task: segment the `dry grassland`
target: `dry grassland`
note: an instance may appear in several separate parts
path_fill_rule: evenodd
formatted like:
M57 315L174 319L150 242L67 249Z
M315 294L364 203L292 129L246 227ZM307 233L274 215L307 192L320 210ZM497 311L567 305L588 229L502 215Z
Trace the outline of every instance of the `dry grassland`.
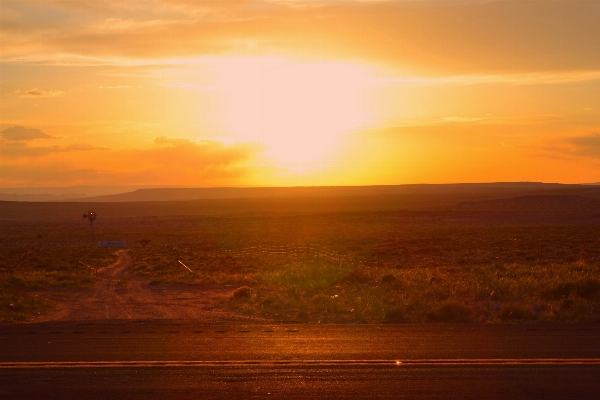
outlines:
M234 285L230 294L217 300L215 306L247 316L269 318L279 321L389 323L439 321L465 322L562 321L600 321L600 234L598 217L590 212L596 204L592 201L552 199L529 199L502 205L509 210L497 213L493 203L467 204L453 208L407 211L284 212L235 214L232 209L218 215L173 215L106 218L100 210L93 238L88 224L78 219L59 219L43 222L13 219L1 221L0 278L0 320L24 320L51 309L52 304L35 294L38 288L93 285L98 278L75 266L76 257L94 268L111 264L116 258L114 250L97 248L96 240L125 240L132 256L131 275L147 285L211 285L215 286ZM309 244L309 252L269 254L258 253L241 256L234 251L255 246L279 246L292 244L303 248ZM316 253L317 245L338 255L342 262L322 257ZM177 258L192 269L193 273L177 267ZM19 258L28 249L29 257L19 263ZM520 203L527 203L526 212L519 212Z

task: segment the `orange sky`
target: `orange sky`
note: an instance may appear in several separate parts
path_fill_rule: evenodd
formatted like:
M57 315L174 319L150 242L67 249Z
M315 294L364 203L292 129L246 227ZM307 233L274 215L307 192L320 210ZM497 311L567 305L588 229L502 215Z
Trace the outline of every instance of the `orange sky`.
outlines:
M172 185L187 186L344 185L513 181L534 181L576 183L600 181L600 2L458 0L454 1L318 0L151 0L139 1L63 0L0 0L0 188L84 185Z

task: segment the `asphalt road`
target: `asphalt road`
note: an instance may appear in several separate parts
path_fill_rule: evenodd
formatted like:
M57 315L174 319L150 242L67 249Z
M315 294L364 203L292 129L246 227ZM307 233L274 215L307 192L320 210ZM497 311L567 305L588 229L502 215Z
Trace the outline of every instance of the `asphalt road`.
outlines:
M117 321L113 323L69 323L0 325L0 398L239 398L425 398L598 399L600 392L600 325L531 325L425 324L388 326L358 325L345 326L335 325L194 325L172 322L137 322Z

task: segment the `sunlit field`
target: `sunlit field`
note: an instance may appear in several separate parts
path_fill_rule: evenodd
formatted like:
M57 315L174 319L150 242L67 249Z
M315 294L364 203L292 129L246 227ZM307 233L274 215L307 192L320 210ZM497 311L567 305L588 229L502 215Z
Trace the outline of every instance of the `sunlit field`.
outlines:
M219 215L170 215L139 217L99 218L92 233L88 221L49 220L43 223L22 220L2 221L3 243L0 257L1 316L7 320L26 320L53 309L52 301L43 300L48 288L90 287L99 279L83 266L75 267L77 259L94 268L110 265L116 260L115 249L98 248L97 240L124 240L132 257L129 279L138 279L147 287L225 287L228 294L220 297L213 306L245 315L286 322L337 323L596 321L600 319L600 257L598 219L593 213L597 200L593 198L551 196L533 198L536 211L531 210L532 197L495 203L485 202L430 208L426 210L317 212L232 213L230 209ZM162 203L162 207L177 207L178 203Z

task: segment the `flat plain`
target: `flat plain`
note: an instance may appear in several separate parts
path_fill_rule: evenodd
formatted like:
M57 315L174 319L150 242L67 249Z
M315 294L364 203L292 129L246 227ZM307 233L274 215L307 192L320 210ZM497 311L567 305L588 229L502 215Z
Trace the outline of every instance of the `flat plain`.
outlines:
M317 323L494 322L597 322L600 317L600 213L600 191L592 186L520 185L491 185L484 190L471 187L413 190L403 194L358 196L241 198L154 202L40 203L0 202L0 317L6 321L34 321L112 319L181 319L213 322L234 321ZM125 240L126 248L117 253L115 249L97 247L100 240ZM94 209L99 216L93 227L80 215Z

